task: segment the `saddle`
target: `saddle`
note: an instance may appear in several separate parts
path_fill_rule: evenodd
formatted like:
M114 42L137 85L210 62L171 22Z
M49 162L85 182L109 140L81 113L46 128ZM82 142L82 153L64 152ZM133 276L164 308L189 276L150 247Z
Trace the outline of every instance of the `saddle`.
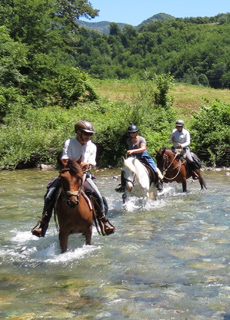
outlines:
M189 163L184 156L183 149L172 149L172 150L175 155L177 154L177 158L179 159L185 164L186 168L189 166L190 166L192 170L200 169L202 165L202 163L201 161L195 153L191 152L192 160L193 158L193 163Z
M158 176L157 174L149 164L145 158L141 158L139 159L140 161L145 167L147 169L150 180L150 185L153 181L153 183L157 184L159 179L158 180Z
M187 173L189 169L192 171L192 176L195 181L198 177L197 173L195 171L196 169L200 169L202 164L201 161L195 153L191 152L191 154L193 161L192 163L187 161L186 157L184 157L184 154L183 149L172 149L173 152L176 156L177 154L176 158L181 160L182 162L183 165L184 163Z

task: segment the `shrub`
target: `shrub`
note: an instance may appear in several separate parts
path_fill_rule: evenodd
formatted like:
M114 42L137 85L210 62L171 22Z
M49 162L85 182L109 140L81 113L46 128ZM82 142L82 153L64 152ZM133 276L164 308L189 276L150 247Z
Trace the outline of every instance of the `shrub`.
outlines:
M229 148L230 142L230 104L225 104L217 101L210 104L202 107L200 113L193 116L191 127L191 133L193 138L192 145L194 149L200 157L202 159L209 165L230 165L230 161L226 155L226 150L230 149Z

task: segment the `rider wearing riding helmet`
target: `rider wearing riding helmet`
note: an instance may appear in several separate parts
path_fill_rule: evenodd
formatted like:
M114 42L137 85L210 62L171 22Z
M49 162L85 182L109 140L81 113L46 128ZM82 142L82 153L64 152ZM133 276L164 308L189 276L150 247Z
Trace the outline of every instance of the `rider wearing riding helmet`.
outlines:
M100 219L104 225L105 229L105 233L108 235L114 232L114 228L107 225L106 222L108 221L105 217L106 212L105 203L105 198L102 197L94 181L95 179L90 172L91 167L96 165L96 157L97 147L91 140L92 135L95 133L93 126L90 122L82 120L75 123L75 129L76 137L71 138L66 140L63 147L61 159L65 160L72 159L76 160L80 160L80 165L85 172L86 170L86 176L84 184L84 188L87 195L92 195L97 201L101 209L97 212ZM40 237L44 237L47 230L54 206L58 189L59 189L60 183L58 178L56 178L51 181L47 188L47 191L44 198L44 206L42 215L42 219L38 228L32 228L32 234Z
M133 156L140 160L145 160L150 167L157 173L157 180L158 180L156 185L159 191L163 189L162 184L163 186L162 180L163 178L159 170L158 170L152 157L150 157L147 150L146 149L146 142L145 138L139 135L138 132L138 128L136 125L132 124L128 126L128 132L129 136L127 140L128 149L127 151L127 155L129 156ZM125 182L122 176L121 177L121 184L120 188L119 185L115 190L119 192L124 192L125 190Z
M185 157L192 170L195 170L194 165L194 163L189 146L190 144L190 135L189 131L184 128L184 121L180 119L179 118L176 122L176 128L174 129L173 130L170 137L170 142L173 143L173 149L182 149L182 153Z

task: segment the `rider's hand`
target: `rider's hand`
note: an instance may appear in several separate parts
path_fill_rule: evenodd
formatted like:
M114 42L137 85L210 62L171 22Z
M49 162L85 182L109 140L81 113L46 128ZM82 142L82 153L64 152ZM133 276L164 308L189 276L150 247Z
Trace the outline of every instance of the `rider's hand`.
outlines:
M87 163L82 162L81 165L83 172L91 169L91 165Z
M132 150L127 150L127 154L130 155L132 154Z

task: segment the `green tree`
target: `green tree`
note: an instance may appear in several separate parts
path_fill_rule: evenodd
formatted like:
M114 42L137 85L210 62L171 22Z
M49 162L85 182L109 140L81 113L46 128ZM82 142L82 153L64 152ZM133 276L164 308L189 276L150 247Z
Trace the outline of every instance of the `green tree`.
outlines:
M50 0L2 0L0 6L0 25L5 25L7 28L12 41L24 48L24 55L21 61L14 55L14 50L9 53L8 60L14 61L14 68L11 69L17 77L10 77L5 71L1 85L6 88L12 85L12 81L14 81L13 85L18 88L18 94L24 97L27 103L31 103L35 106L39 107L51 104L59 104L68 107L80 100L88 99L93 100L96 96L94 90L87 82L87 75L76 67L74 71L73 51L77 40L77 34L78 26L75 21L81 16L94 17L98 11L93 9L87 0L64 1ZM3 100L8 101L3 89ZM6 59L2 58L3 62L1 62L6 64Z

